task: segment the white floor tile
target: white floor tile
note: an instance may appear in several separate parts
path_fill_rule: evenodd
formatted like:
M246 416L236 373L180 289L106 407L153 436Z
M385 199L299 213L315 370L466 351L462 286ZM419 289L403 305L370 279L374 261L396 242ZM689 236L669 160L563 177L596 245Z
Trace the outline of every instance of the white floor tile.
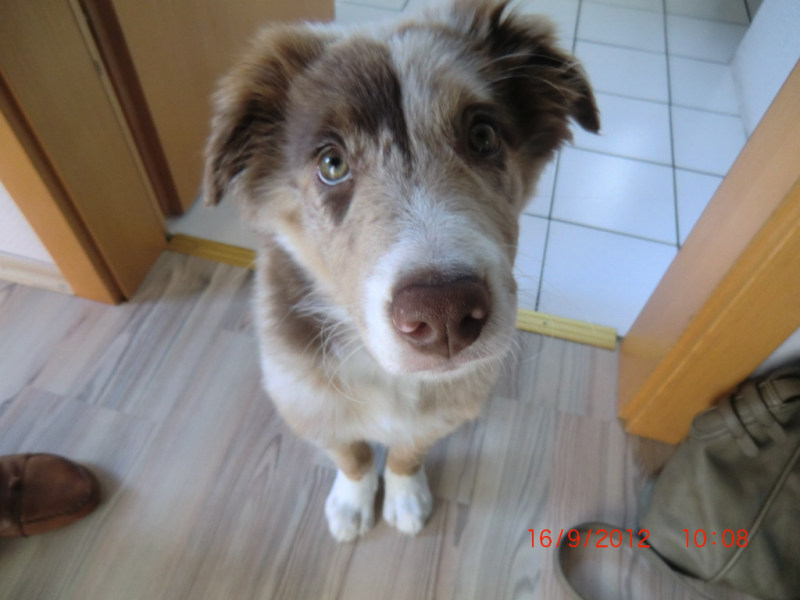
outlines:
M525 213L545 217L549 217L555 178L556 165L557 159L553 159L548 165L542 173L537 184L534 194L524 210Z
M675 205L672 169L668 167L573 149L565 149L562 153L557 179L552 218L676 244Z
M591 134L580 129L575 129L575 146L630 158L636 158L664 164L671 164L672 157L671 150L669 118L669 107L665 104L626 98L599 93L596 95L600 112L601 128L600 135Z
M349 26L353 26L371 23L381 23L392 19L396 19L400 13L397 11L337 1L335 4L335 17L334 22L339 25Z
M676 254L675 247L553 221L550 230L539 311L587 321L597 324L615 327L620 335L626 334Z
M676 169L676 187L678 207L680 243L682 245L716 191L723 178L721 177L702 174Z
M739 108L732 70L730 66L701 60L670 56L669 60L672 103L676 105L732 114L738 116Z
M662 0L592 0L597 3L598 3L638 9L659 12L663 12L663 7Z
M750 24L744 0L666 0L666 10L667 14L679 15L745 25Z
M748 27L742 25L732 24L672 15L667 15L668 53L673 55L697 58L726 64L730 63L741 40Z
M575 53L582 62L596 91L612 93L630 97L663 102L669 102L666 55L578 40Z
M746 141L745 134L741 119L736 116L724 115L680 107L673 107L672 112L676 167L724 176L738 155Z
M511 7L523 14L542 14L548 16L556 25L558 36L563 46L567 47L567 43L575 37L579 0L516 0L511 3Z
M253 249L257 248L257 238L241 221L236 203L231 199L227 199L215 207L207 207L200 201L195 202L187 213L179 217L168 219L168 228L171 234L179 233L241 247Z
M520 222L520 234L517 257L514 272L518 287L518 307L536 310L536 304L547 232L547 220L529 215L523 215Z
M582 2L579 19L578 34L579 39L659 52L665 52L663 15L659 13L589 2Z

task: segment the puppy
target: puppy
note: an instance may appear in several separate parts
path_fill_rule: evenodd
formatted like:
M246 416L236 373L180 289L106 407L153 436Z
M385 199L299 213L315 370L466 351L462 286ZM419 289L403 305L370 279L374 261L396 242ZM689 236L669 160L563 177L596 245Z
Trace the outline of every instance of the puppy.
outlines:
M345 32L327 25L273 26L262 31L247 55L220 84L206 153L205 196L210 205L232 195L260 240L254 305L265 389L292 430L327 451L338 471L324 508L330 530L336 540L353 540L371 528L379 477L369 441L387 445L383 518L404 533L417 534L431 513L433 503L422 462L433 443L479 413L510 344L516 319L516 286L512 273L518 238L518 219L540 172L569 134L570 117L592 133L600 128L596 104L585 73L574 58L556 47L553 27L544 19L512 13L503 2L465 1L398 25Z

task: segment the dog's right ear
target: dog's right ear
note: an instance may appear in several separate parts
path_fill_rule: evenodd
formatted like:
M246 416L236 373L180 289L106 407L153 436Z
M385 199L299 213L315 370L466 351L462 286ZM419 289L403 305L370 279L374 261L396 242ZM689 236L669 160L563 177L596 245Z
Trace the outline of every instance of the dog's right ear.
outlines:
M224 198L235 178L253 177L255 170L261 176L269 175L264 169L273 170L281 166L283 159L283 132L287 109L289 91L293 79L322 54L325 45L332 39L307 26L271 26L259 33L250 50L231 72L222 79L213 100L213 113L210 136L205 149L204 202L208 205L216 205ZM256 158L260 168L255 168Z

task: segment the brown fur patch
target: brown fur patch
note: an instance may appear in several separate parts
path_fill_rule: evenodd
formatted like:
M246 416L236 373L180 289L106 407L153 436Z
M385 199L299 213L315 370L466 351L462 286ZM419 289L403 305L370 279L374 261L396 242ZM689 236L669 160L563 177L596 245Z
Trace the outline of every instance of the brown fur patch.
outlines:
M320 346L322 324L314 315L302 313L298 308L314 287L303 271L284 250L277 246L273 246L263 251L269 255L263 262L266 266L264 270L264 281L270 291L270 305L276 309L271 318L281 325L273 330L281 337L282 343L294 353L315 355Z
M283 168L284 162L282 143L288 95L293 79L321 54L328 38L303 29L279 26L264 30L255 41L250 52L222 82L214 99L215 112L210 136L206 149L206 162L204 186L206 204L217 204L225 194L231 181L247 169L257 166L258 176L268 176L271 171Z
M394 446L389 449L387 457L386 467L391 470L394 474L404 476L411 476L418 472L422 465L425 457L430 447L420 448L415 447L413 448Z
M294 160L301 161L313 158L319 147L326 143L339 143L352 153L357 149L347 147L347 141L342 138L342 133L375 139L383 129L390 133L394 148L398 149L406 159L410 158L408 130L402 108L401 85L394 70L388 48L378 41L359 37L348 39L346 43L331 45L315 64L295 80L291 98L293 102L287 118L292 122L290 151Z
M372 449L368 443L362 441L349 444L345 444L327 449L328 453L339 469L351 480L356 481L360 481L370 470L374 461Z

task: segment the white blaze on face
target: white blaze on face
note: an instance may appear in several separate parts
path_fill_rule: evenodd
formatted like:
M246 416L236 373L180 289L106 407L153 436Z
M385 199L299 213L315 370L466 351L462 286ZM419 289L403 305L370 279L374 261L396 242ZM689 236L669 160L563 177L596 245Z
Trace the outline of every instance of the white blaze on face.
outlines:
M363 308L366 326L365 343L372 354L385 370L397 374L428 371L440 372L499 357L505 352L515 321L516 297L511 264L496 240L480 227L480 210L469 210L468 201L440 198L417 187L407 201L407 209L401 218L397 239L378 260L364 286ZM478 339L451 360L419 352L400 336L393 326L391 314L392 294L399 282L407 282L409 277L422 272L436 272L445 277L474 276L484 281L490 293L490 316Z

